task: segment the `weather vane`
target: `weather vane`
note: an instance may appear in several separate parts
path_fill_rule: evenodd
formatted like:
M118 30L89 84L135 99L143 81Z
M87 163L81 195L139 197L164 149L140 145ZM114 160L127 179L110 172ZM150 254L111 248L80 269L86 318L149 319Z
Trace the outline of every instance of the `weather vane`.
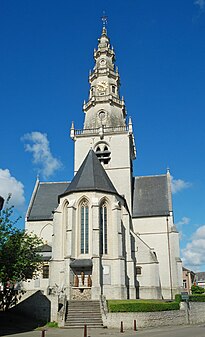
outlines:
M103 23L103 27L106 27L107 23L108 23L107 18L106 14L105 16L105 11L103 11L102 22Z

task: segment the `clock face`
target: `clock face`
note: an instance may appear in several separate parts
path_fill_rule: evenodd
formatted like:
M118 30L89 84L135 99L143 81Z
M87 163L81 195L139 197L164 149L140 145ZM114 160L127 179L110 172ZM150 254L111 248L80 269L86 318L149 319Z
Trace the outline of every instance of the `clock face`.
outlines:
M105 92L108 87L108 83L104 81L100 82L99 82L96 87L99 92L102 93L100 92Z
M98 115L101 121L106 118L106 114L105 111L101 110L103 111L100 111Z
M105 59L101 59L100 61L100 65L103 66L107 63L106 62Z

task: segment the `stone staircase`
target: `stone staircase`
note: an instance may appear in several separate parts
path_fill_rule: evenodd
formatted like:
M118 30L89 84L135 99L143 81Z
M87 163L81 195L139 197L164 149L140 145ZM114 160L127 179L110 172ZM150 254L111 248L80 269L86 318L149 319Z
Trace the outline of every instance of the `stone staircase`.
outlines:
M97 327L95 328L103 327L102 315L101 314L100 302L98 301L93 301L89 300L85 301L80 301L75 300L71 301L68 301L67 306L65 323L65 327L69 328L73 328L84 327L85 324L89 327Z

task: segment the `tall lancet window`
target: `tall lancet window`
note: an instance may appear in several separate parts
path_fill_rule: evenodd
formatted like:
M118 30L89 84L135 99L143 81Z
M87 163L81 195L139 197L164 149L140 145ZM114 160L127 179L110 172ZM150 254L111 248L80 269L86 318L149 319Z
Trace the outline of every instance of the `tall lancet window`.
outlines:
M80 210L81 214L80 215L81 221L80 219L81 231L81 254L87 254L89 251L89 211L88 204L87 200L83 200L82 204L81 202Z
M99 219L100 223L100 253L102 254L106 254L108 253L107 240L107 204L104 202L100 207L100 215Z

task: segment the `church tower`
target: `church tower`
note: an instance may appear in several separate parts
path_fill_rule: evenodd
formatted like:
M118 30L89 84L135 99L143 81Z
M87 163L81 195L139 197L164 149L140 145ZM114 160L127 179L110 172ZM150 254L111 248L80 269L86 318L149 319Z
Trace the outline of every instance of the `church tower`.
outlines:
M106 28L103 27L101 36L98 40L98 48L94 52L95 65L89 76L89 80L90 88L88 101L83 103L83 110L85 114L84 126L82 130L75 130L73 123L71 129L71 137L75 142L75 156L74 171L77 172L88 152L91 147L97 156L114 185L120 195L124 195L131 210L132 166L132 162L135 158L136 154L131 118L128 124L126 118L127 113L125 106L124 98L120 96L120 78L118 69L115 65L115 53L113 47L111 47Z
M179 234L174 224L171 198L171 180L170 173L148 176L133 176L133 161L136 157L136 151L131 118L127 119L127 114L124 99L120 95L120 78L118 70L115 64L115 53L108 37L106 27L103 27L97 48L94 52L94 67L89 76L89 93L88 100L84 102L83 109L85 116L82 130L75 129L73 121L70 131L70 135L74 142L74 176L70 182L41 182L37 180L26 216L26 229L37 234L45 243L42 249L45 256L45 268L48 272L39 277L37 286L34 280L27 284L27 289L39 288L49 292L53 297L61 296L68 300L98 300L103 298L110 299L134 299L138 298L173 299L175 294L180 292L182 281L182 272L179 245ZM58 305L53 304L51 309L56 311L56 318Z

